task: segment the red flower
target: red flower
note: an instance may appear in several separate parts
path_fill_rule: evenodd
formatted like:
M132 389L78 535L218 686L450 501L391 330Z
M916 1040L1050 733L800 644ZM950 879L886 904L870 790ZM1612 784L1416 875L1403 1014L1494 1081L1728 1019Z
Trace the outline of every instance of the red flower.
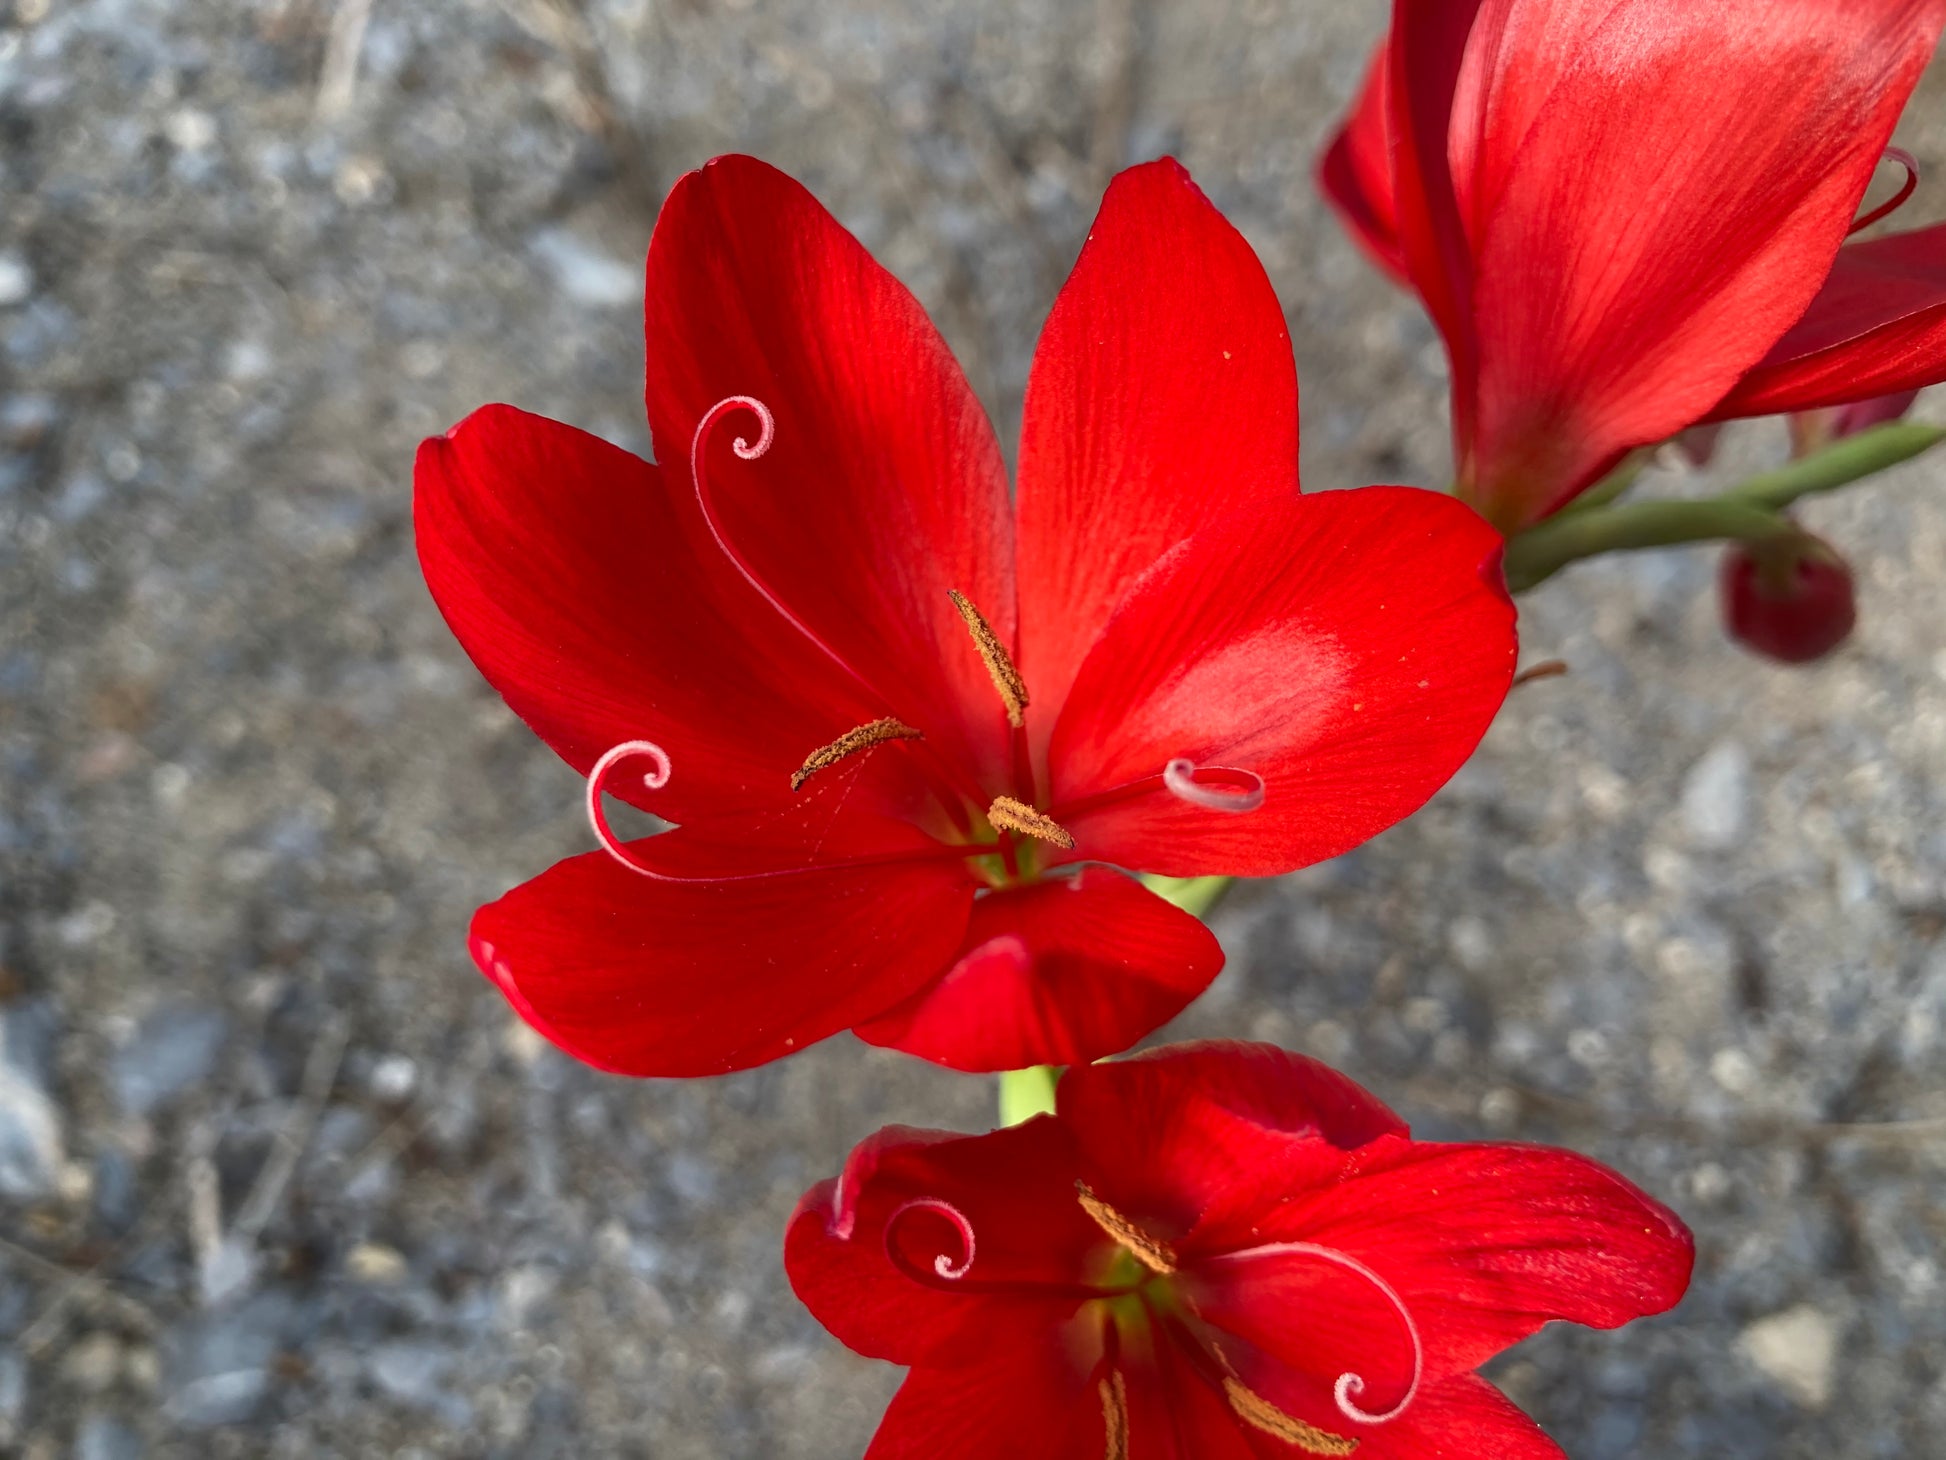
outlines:
M1392 28L1350 119L1321 164L1324 189L1369 252L1421 295L1444 337L1452 364L1455 452L1460 492L1512 532L1557 510L1635 447L1660 441L1701 420L1811 409L1879 396L1946 378L1946 225L1841 247L1899 114L1946 21L1946 0L1780 0L1756 6L1672 0L1396 0Z
M1570 1152L1515 1144L1421 1144L1380 1101L1322 1064L1263 1045L1211 1041L1072 1070L1060 1084L1058 1114L978 1137L889 1128L854 1150L841 1179L820 1183L801 1200L786 1236L786 1269L801 1300L848 1347L910 1368L866 1460L987 1460L1012 1454L1050 1460L1245 1460L1357 1454L1363 1460L1560 1460L1546 1436L1474 1370L1554 1318L1607 1328L1672 1307L1688 1285L1692 1239L1676 1217L1614 1173Z
M1275 874L1345 851L1416 809L1470 753L1505 693L1515 645L1492 532L1461 504L1402 487L1298 496L1295 374L1280 309L1253 253L1172 162L1136 168L1116 181L1041 340L1027 392L1017 505L987 418L921 307L801 186L759 162L732 156L681 180L658 221L647 261L648 412L658 466L553 421L492 405L420 450L415 521L424 575L456 635L507 702L581 773L606 850L571 858L478 912L475 957L533 1027L588 1063L631 1074L707 1074L766 1061L844 1029L965 1069L1079 1061L1124 1048L1175 1014L1219 969L1222 954L1204 927L1108 865L1172 874ZM600 819L603 788L679 825L623 846Z

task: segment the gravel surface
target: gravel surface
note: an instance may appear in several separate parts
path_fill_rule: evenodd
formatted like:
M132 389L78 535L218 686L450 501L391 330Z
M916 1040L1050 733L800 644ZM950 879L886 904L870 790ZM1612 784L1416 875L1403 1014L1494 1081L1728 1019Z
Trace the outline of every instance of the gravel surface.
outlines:
M709 1083L629 1083L577 1068L522 1030L467 961L462 931L474 905L587 843L576 780L497 703L441 626L412 560L408 470L414 444L483 401L505 398L642 448L638 267L659 198L680 172L725 149L753 150L800 175L929 304L1009 438L1037 327L1114 166L1173 150L1259 248L1288 307L1302 375L1308 482L1438 481L1446 466L1442 358L1424 317L1364 266L1313 196L1309 161L1357 77L1383 7L1280 0L1165 6L1122 0L791 0L13 0L0 15L0 1333L0 1453L50 1460L179 1456L855 1457L898 1377L828 1340L783 1284L778 1237L795 1196L885 1120L979 1128L993 1088L840 1039L772 1068ZM1946 1126L1946 453L1805 514L1860 563L1861 631L1833 661L1801 673L1761 665L1720 640L1706 551L1580 566L1526 601L1526 654L1573 670L1518 691L1475 762L1418 818L1332 865L1240 891L1218 917L1232 965L1176 1032L1255 1035L1321 1055L1370 1083L1430 1134L1562 1140L1615 1163L1691 1218L1702 1245L1697 1286L1679 1314L1611 1335L1549 1330L1494 1371L1579 1459L1848 1460L1934 1453L1945 1422ZM1946 172L1946 74L1935 68L1901 140ZM1722 472L1782 453L1775 424L1734 432ZM1908 216L1946 215L1936 184Z

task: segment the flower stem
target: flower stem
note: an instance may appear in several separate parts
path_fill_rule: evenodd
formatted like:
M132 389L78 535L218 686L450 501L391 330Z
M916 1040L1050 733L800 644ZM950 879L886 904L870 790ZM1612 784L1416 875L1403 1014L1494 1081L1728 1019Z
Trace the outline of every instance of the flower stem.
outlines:
M1167 877L1154 874L1145 874L1140 879L1144 886L1175 906L1200 918L1212 910L1235 879L1225 876L1204 876L1184 878Z
M1781 510L1801 497L1838 488L1905 461L1946 439L1946 429L1902 422L1885 424L1845 438L1815 454L1748 479L1714 498L1623 501L1551 517L1515 536L1508 543L1505 565L1509 590L1519 593L1532 588L1572 561L1606 552L1724 539L1755 541L1789 529Z
M1055 1106L1055 1090L1061 1071L1059 1067L1042 1065L1000 1073L999 1079L999 1121L1002 1128L1017 1125L1037 1115L1053 1113Z

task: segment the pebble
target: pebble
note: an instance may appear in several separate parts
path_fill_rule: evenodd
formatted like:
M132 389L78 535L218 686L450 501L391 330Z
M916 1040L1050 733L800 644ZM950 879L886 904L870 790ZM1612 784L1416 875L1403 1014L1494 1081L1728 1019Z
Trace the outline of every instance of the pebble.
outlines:
M1742 1331L1737 1345L1750 1362L1803 1408L1824 1410L1832 1396L1839 1334L1834 1319L1812 1304L1801 1304L1751 1323Z
M404 1055L393 1053L381 1057L373 1064L369 1078L370 1089L377 1098L390 1102L402 1101L412 1094L417 1084L418 1072L415 1062Z
M147 1450L140 1436L121 1421L109 1415L91 1414L82 1420L77 1429L73 1460L140 1460Z
M1748 754L1739 743L1725 740L1714 745L1690 770L1682 788L1681 811L1684 828L1691 843L1704 850L1725 851L1734 848L1747 834L1752 787L1751 769Z
M0 307L10 307L20 304L30 297L34 288L34 279L30 266L16 252L0 253Z
M536 234L530 245L533 252L551 274L564 295L576 303L600 308L641 307L644 286L642 269L638 265L627 264L602 253L565 229L551 228Z
M28 1025L36 1011L0 1013L0 1196L21 1202L44 1198L56 1190L66 1163L61 1118L45 1078L45 1065L34 1048L40 1032Z
M165 1407L165 1412L181 1424L195 1428L211 1428L247 1422L256 1412L268 1392L270 1375L264 1369L242 1369L198 1378L178 1387Z
M368 1371L378 1388L390 1397L404 1403L421 1407L435 1407L444 1396L444 1380L453 1363L453 1356L448 1350L425 1343L402 1340L379 1344L368 1359Z
M164 1411L180 1425L203 1428L244 1423L253 1417L271 1390L270 1366L291 1332L306 1315L286 1294L270 1289L177 1332L169 1365L169 1397Z
M349 1276L362 1283L378 1285L392 1285L404 1281L409 1272L408 1264L402 1254L392 1247L374 1243L361 1243L348 1253L345 1260L345 1269Z
M105 1392L113 1386L123 1367L124 1346L113 1333L95 1332L82 1338L69 1349L61 1361L58 1373L64 1382L87 1393L96 1394Z
M178 1094L203 1081L212 1072L228 1030L228 1019L219 1009L183 1004L165 1007L144 1020L129 1044L117 1052L111 1063L110 1080L121 1108L129 1115L147 1116Z

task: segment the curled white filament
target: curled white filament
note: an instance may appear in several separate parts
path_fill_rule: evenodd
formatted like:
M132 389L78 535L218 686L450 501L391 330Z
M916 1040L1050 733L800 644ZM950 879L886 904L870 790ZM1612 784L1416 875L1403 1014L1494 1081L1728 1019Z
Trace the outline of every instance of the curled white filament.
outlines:
M1367 1379L1352 1370L1339 1375L1332 1391L1339 1410L1353 1421L1377 1426L1399 1418L1414 1401L1423 1377L1424 1346L1414 1318L1398 1292L1386 1280L1361 1261L1337 1249L1304 1242L1278 1242L1226 1254L1226 1260L1243 1260L1257 1257L1293 1254L1315 1257L1353 1272L1375 1288L1401 1320L1411 1345L1413 1357L1412 1377L1405 1393L1393 1407L1381 1412L1368 1411L1357 1404L1354 1397L1366 1391Z
M1265 803L1266 789L1262 777L1251 771L1229 767L1198 767L1187 758L1174 758L1167 763L1161 776L1168 791L1187 803L1209 810L1237 814L1255 811ZM1227 778L1208 783L1195 779L1199 774Z
M915 1198L898 1207L885 1222L885 1238L889 1249L896 1224L908 1213L917 1210L931 1211L946 1218L955 1228L963 1248L963 1256L956 1260L948 1253L939 1253L933 1258L932 1268L940 1277L951 1280L964 1279L973 1264L976 1248L975 1234L970 1221L952 1204L937 1198Z
M648 740L634 740L620 743L605 752L592 767L587 779L586 810L592 828L608 854L622 865L642 875L656 877L661 875L635 859L610 827L602 803L606 783L617 766L624 761L640 756L651 760L654 766L643 775L643 784L650 789L658 789L667 784L672 772L672 762L662 747Z

